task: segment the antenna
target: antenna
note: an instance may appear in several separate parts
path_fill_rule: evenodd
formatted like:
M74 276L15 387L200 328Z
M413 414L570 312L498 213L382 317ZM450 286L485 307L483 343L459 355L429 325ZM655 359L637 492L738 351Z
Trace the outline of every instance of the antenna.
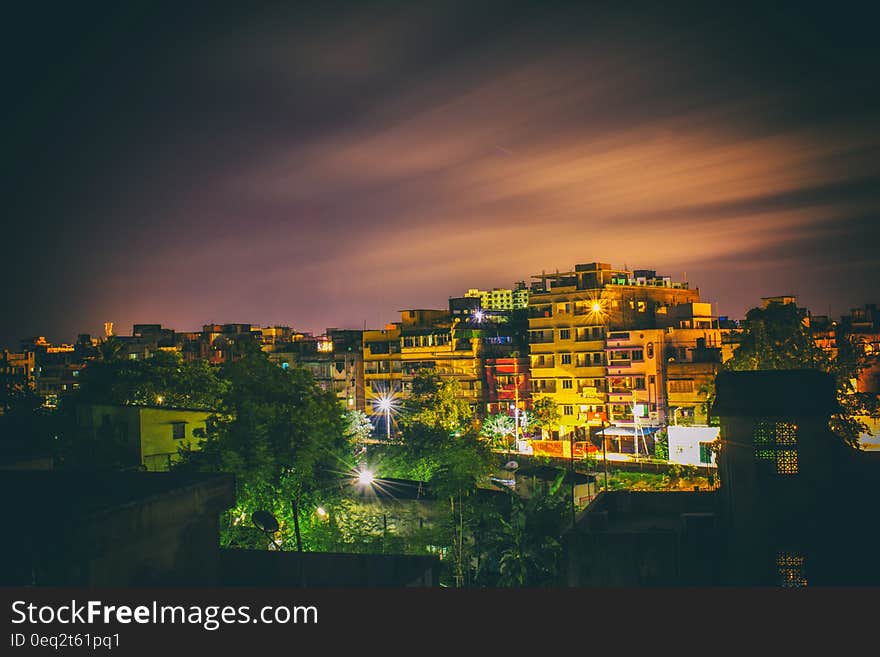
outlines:
M253 513L251 519L253 523L258 529L266 534L272 541L278 551L282 551L281 545L275 540L274 535L279 529L279 524L274 515L267 511L263 510L258 510Z

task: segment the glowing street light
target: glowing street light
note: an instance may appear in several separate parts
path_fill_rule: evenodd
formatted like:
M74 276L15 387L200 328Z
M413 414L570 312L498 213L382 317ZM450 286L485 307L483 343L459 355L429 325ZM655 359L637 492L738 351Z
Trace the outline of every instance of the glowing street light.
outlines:
M392 393L385 393L374 402L374 407L385 415L386 431L386 438L389 442L391 437L390 422L391 411L395 408L394 397Z
M361 486L365 487L370 486L374 483L375 479L373 472L368 469L362 469L358 471L357 478L357 483Z
M485 315L484 311L480 310L476 310L473 315L473 317L474 321L478 323L482 322L485 317Z

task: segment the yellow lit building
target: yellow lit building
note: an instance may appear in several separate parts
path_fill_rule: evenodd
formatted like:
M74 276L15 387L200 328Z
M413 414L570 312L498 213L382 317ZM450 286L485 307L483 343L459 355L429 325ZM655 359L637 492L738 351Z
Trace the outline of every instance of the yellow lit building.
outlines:
M384 411L378 408L379 400L391 395L396 399L404 399L411 393L412 379L422 369L435 369L442 379L454 378L461 384L463 398L478 413L483 397L483 373L482 368L480 330L468 327L445 310L416 309L401 311L401 321L391 324L380 330L368 330L363 332L363 354L366 403L366 412L370 415L382 415Z
M152 471L165 471L180 458L179 449L198 449L200 440L195 434L198 429L205 430L210 411L194 409L121 405L81 404L77 406L76 416L77 428L97 440L112 440L126 447L131 465Z
M604 263L577 264L573 271L536 275L529 296L529 331L532 389L535 400L545 394L555 401L560 411L560 425L551 431L551 438L564 438L573 432L577 440L587 439L590 426L597 427L604 421L613 420L615 410L619 421L626 422L628 404L631 419L633 399L660 406L664 395L656 364L647 363L644 354L644 337L622 336L606 345L606 340L612 333L654 329L665 325L679 313L679 306L699 302L699 291L648 270L617 270ZM609 389L610 377L615 377L614 393ZM614 368L608 358L614 358Z

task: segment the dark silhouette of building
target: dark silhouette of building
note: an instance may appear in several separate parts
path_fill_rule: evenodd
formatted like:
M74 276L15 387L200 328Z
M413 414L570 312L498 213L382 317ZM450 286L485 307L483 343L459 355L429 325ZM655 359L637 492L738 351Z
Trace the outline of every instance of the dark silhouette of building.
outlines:
M829 430L829 417L838 411L834 378L816 370L786 371L722 372L716 379L716 399L713 409L721 424L721 445L718 462L721 485L718 490L687 493L614 492L600 494L573 531L564 538L567 550L567 582L571 585L643 585L847 586L880 584L880 565L868 556L880 537L873 498L880 480L880 455L853 450Z

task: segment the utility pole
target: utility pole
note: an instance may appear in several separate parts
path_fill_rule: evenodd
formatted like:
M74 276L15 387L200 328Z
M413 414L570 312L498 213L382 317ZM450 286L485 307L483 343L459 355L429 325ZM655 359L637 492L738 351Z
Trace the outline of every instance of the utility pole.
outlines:
M574 439L575 433L573 430L570 434L570 466L571 488L571 499L572 521L572 527L574 527L576 523L575 492L575 481L574 458Z
M302 546L298 514L298 505L295 497L291 502L293 514L294 525L296 542L297 544L297 551L302 553Z
M606 437L604 433L605 427L605 422L604 418L600 418L602 430L602 447L603 461L604 477L605 491L609 490L608 489L608 465L606 451L606 444L605 446Z

